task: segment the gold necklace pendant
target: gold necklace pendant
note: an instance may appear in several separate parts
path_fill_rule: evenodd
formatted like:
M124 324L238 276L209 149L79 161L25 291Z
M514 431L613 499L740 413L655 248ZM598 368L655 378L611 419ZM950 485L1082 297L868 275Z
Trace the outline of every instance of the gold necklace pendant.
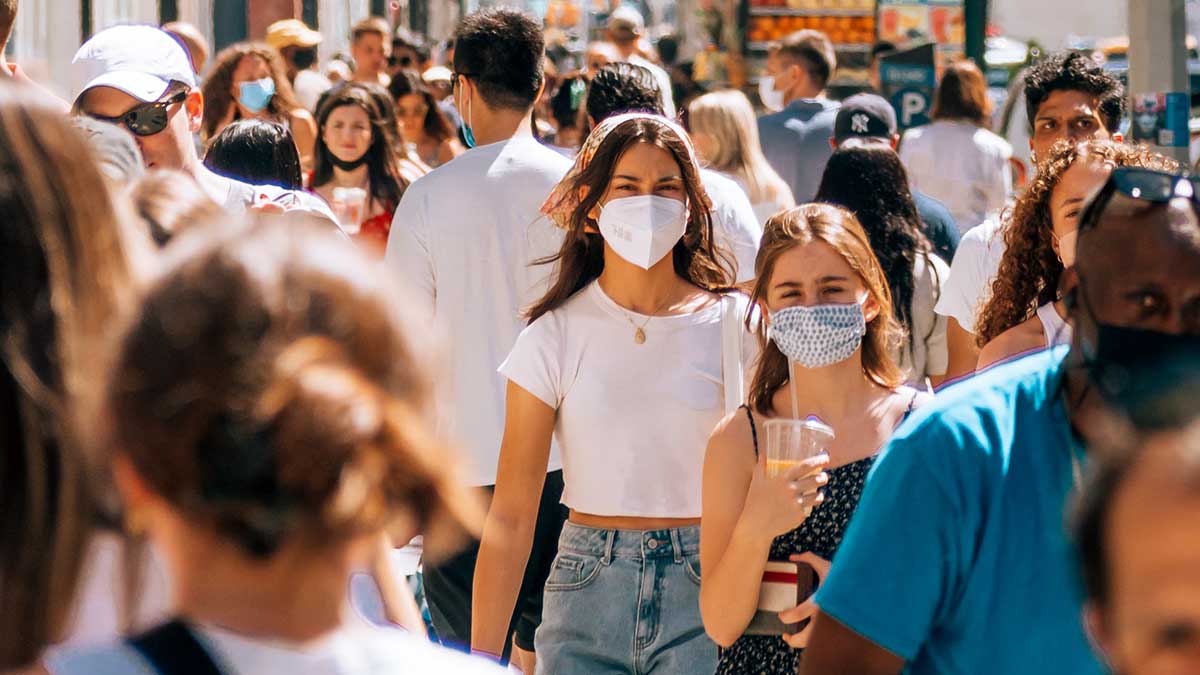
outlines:
M643 328L639 327L635 330L634 338L634 342L639 345L644 344L646 340L646 336Z

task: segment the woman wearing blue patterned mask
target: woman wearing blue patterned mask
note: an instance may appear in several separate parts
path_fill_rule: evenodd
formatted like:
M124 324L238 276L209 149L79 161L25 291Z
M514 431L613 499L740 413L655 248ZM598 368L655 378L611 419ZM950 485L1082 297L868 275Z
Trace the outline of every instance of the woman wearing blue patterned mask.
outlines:
M500 370L509 379L504 432L495 493L482 540L474 582L472 644L477 651L501 653L530 546L552 438L556 438L565 466L563 501L571 510L544 593L543 621L536 635L537 672L712 673L718 650L705 634L699 613L699 527L703 454L708 435L724 414L726 398L736 406L742 397L724 389L742 356L736 348L726 351L725 328L738 337L747 304L720 293L733 282L732 263L713 245L710 207L690 140L678 125L654 114L629 114L607 118L591 133L572 169L547 200L544 211L566 231L549 291L530 311L531 321Z
M717 673L794 674L808 635L807 620L816 608L793 591L796 606L774 614L768 601L760 608L760 591L778 581L767 562L800 563L790 574L823 577L858 501L868 471L891 431L928 397L903 385L903 374L890 355L902 335L895 320L886 277L860 224L849 211L831 205L807 204L769 219L756 262L756 281L751 299L766 318L757 325L763 352L751 386L749 403L726 418L711 437L704 466L701 562L706 572L701 591L701 608L707 633L723 648ZM764 422L770 419L815 416L835 431L824 453L777 477L767 477Z

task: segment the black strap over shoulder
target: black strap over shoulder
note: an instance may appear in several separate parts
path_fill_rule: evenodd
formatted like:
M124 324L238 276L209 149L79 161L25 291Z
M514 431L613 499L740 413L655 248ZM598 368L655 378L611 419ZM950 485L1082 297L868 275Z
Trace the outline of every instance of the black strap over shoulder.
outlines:
M749 423L753 441L753 447L756 460L758 459L759 451L756 425L754 419L751 409L749 405L745 405L739 406L745 410Z
M127 639L127 643L142 655L153 667L159 675L223 675L221 670L207 650L183 621L176 619L136 636Z

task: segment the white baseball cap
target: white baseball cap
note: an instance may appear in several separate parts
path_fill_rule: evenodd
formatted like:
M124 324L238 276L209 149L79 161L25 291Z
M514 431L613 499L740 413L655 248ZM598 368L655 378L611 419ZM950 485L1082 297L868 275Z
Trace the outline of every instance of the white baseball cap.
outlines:
M627 5L622 5L611 13L608 19L607 27L614 29L622 29L638 33L645 28L645 20L641 13L636 9Z
M155 27L146 25L125 25L108 28L96 34L79 48L72 62L73 101L77 101L82 94L91 88L105 86L118 89L144 102L157 101L164 95L172 82L181 82L195 89L196 82L190 61L183 47L169 34Z

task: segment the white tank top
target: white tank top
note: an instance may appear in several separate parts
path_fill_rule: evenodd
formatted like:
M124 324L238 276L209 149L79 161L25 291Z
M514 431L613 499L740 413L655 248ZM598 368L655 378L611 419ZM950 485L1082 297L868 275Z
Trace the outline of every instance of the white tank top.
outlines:
M1047 347L1049 348L1070 343L1072 338L1072 331L1070 325L1060 316L1053 303L1046 303L1037 308L1036 315L1043 327Z

